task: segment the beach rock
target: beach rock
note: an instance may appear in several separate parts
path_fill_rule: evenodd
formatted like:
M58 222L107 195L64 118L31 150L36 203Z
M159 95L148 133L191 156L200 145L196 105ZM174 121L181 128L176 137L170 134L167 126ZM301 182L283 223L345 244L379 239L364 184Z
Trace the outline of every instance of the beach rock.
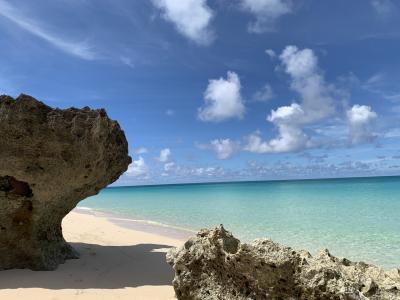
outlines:
M61 221L82 199L97 194L100 190L116 180L127 168L132 159L128 155L128 146L124 133L116 121L110 120L103 109L93 110L87 107L80 109L73 108L65 109L54 109L27 95L20 95L17 99L7 96L0 96L0 269L21 268L29 268L35 270L52 270L67 259L76 258L77 254L65 241L62 234Z
M175 272L173 283L177 298L186 300L197 299L277 299L293 300L334 299L348 300L365 299L400 299L400 279L399 270L386 271L378 267L361 262L352 262L346 259L340 259L331 255L328 250L323 250L318 256L314 257L306 251L297 251L279 244L267 239L260 239L248 244L242 243L225 230L222 225L214 230L202 230L195 237L191 238L180 248L172 248L167 255L167 261L173 268Z

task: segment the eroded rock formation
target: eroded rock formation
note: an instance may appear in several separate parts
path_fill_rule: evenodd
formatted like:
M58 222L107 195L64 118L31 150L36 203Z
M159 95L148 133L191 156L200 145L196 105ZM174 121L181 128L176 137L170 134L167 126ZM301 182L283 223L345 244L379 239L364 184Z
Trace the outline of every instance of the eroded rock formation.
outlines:
M181 248L171 249L167 255L167 262L174 267L175 275L173 284L178 299L230 299L283 299L287 300L340 299L346 300L367 299L381 300L400 299L400 270L385 271L375 266L360 262L352 262L346 259L340 259L333 256L326 250L321 251L320 256L312 257L307 251L297 251L266 239L260 239L248 244L242 243L221 226L213 230L202 230L194 237L188 240Z
M110 120L104 110L92 110L87 107L80 109L73 108L62 110L52 108L26 95L21 95L16 99L6 96L0 96L0 269L19 268L30 268L36 270L52 270L67 259L77 257L77 253L66 243L62 235L61 222L64 216L74 208L80 200L97 193L103 188L117 179L127 168L132 159L128 155L128 145L124 134L117 122Z

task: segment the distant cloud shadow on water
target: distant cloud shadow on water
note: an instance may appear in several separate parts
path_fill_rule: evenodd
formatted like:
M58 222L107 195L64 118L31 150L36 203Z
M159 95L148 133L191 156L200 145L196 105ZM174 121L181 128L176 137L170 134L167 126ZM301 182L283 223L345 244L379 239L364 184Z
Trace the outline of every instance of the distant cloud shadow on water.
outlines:
M173 277L173 269L166 263L165 256L165 249L171 247L166 245L150 244L141 244L129 246L105 246L93 244L77 243L70 243L81 255L80 259L69 260L64 264L60 265L56 271L49 271L11 270L0 271L0 289L35 288L56 289L116 289L128 287L135 287L149 285L157 286L160 285L171 285Z

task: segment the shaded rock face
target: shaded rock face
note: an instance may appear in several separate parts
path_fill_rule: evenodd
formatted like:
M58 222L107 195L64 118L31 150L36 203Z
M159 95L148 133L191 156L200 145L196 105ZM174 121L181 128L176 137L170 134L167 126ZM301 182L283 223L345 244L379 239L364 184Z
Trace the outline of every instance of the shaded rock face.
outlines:
M127 168L132 159L128 155L128 145L124 134L117 122L110 120L104 110L78 109L53 109L27 95L21 95L16 99L6 96L0 96L0 269L21 268L29 268L35 270L52 270L67 259L77 257L77 253L66 243L62 235L61 221L82 199L98 193L100 189L115 181Z
M266 239L256 240L250 244L241 243L221 226L213 230L202 230L194 237L190 239L180 248L171 249L167 255L167 262L174 267L175 275L173 284L178 299L279 299L283 300L344 299L400 299L400 271L396 269L391 271L385 271L377 267L360 262L353 263L346 259L340 259L333 256L326 250L321 251L320 256L312 257L307 251L297 251Z

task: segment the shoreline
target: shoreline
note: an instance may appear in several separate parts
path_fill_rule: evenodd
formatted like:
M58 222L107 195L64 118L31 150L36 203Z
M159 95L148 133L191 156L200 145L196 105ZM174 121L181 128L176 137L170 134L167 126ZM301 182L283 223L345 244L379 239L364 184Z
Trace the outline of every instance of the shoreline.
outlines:
M103 218L115 225L130 230L137 231L162 237L177 240L181 242L181 244L185 243L190 237L196 236L200 229L198 230L193 230L171 225L165 224L155 221L143 219L138 219L118 213L109 211L104 211L87 207L76 207L72 212L74 213L93 216L97 218ZM357 256L352 257L335 254L335 252L331 252L340 258L347 258L356 261L366 262L386 270L399 269L400 265L389 266L384 266L371 260L365 259L361 259ZM298 251L304 250L308 251L315 256L327 247L323 245L317 249L311 250L309 248L297 246L292 243L283 242L278 239L273 239L274 241ZM251 242L259 238L250 239L248 240L241 238L241 242ZM271 239L268 235L260 238ZM332 250L328 247L330 251Z
M33 271L26 269L13 269L0 272L0 299L15 300L19 299L48 300L67 300L71 299L88 300L113 299L152 299L156 300L175 299L175 294L172 284L174 273L172 268L167 264L165 255L169 248L182 246L183 240L162 234L168 232L148 233L150 229L146 227L144 232L138 226L135 231L129 221L129 228L111 221L105 215L101 216L100 213L81 213L77 211L73 211L64 218L62 225L65 240L80 254L80 258L68 260L53 271Z
M0 271L0 299L14 300L21 299L46 300L64 300L75 299L80 300L121 299L152 299L157 300L176 299L172 283L174 276L173 269L167 264L165 255L169 248L181 246L187 238L178 238L183 230L171 228L143 220L131 220L123 218L116 214L81 208L72 211L63 221L63 230L66 241L80 253L80 258L68 260L53 271L32 271L25 269ZM187 235L193 235L188 231L183 231Z
M128 229L158 235L169 238L179 240L184 242L190 237L196 234L199 231L196 231L179 227L165 224L150 220L129 218L131 217L109 211L104 211L90 208L86 207L76 207L72 212L94 216L95 217L104 218L116 225Z

